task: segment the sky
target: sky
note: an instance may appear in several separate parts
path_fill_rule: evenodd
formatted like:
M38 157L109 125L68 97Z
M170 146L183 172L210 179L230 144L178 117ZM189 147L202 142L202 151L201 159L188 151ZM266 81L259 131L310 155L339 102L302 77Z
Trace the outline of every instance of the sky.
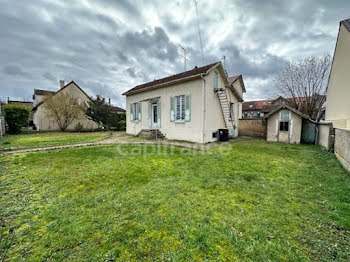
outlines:
M67 83L73 80L91 96L100 95L111 98L112 104L125 107L125 98L121 93L137 85L184 71L183 52L179 45L183 46L187 53L187 70L220 60L225 56L225 68L230 76L242 74L246 88L245 100L254 100L267 98L273 88L274 75L282 70L287 62L291 62L311 56L333 55L340 21L350 17L350 0L263 0L197 0L200 28L203 50L203 58L201 51L197 21L195 2L190 0L55 0L0 0L0 100L11 99L31 100L34 89L58 90L61 78Z

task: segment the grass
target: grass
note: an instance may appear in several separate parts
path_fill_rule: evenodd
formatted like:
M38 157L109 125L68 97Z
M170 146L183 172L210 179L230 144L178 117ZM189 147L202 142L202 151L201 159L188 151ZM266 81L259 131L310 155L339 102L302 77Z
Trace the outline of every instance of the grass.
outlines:
M54 132L50 133L40 133L28 134L8 135L4 136L4 138L0 140L0 148L10 148L8 147L17 148L28 148L48 146L53 146L62 145L83 143L90 142L95 142L103 139L109 136L109 132L99 132L93 133L85 132L87 133L65 132Z
M175 261L350 261L350 177L333 155L319 147L302 145L289 145L251 141L241 141L228 146L213 149L206 153L169 147L106 146L72 149L57 151L8 155L0 158L1 174L0 179L0 231L3 237L0 246L8 250L6 256L8 260L51 261L61 260L70 261L162 261L166 260Z

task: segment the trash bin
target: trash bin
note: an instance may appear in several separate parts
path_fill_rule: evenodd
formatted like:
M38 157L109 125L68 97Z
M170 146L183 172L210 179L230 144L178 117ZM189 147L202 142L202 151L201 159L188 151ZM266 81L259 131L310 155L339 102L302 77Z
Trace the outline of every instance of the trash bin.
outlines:
M227 141L228 139L228 129L219 129L219 141Z

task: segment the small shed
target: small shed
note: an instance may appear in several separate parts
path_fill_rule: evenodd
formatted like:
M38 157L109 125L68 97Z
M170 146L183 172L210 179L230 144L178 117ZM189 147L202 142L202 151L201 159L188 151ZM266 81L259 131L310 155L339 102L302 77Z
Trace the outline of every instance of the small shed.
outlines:
M306 143L314 144L316 142L317 134L317 123L299 111L285 104L283 104L275 108L268 114L264 117L267 121L267 141L289 143L293 144Z

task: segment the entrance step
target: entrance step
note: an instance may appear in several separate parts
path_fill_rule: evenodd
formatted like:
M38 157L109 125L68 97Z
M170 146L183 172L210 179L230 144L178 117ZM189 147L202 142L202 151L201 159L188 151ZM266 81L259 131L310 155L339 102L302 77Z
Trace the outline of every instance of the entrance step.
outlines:
M138 135L139 136L148 137L156 139L164 139L165 137L161 132L159 129L142 129Z

